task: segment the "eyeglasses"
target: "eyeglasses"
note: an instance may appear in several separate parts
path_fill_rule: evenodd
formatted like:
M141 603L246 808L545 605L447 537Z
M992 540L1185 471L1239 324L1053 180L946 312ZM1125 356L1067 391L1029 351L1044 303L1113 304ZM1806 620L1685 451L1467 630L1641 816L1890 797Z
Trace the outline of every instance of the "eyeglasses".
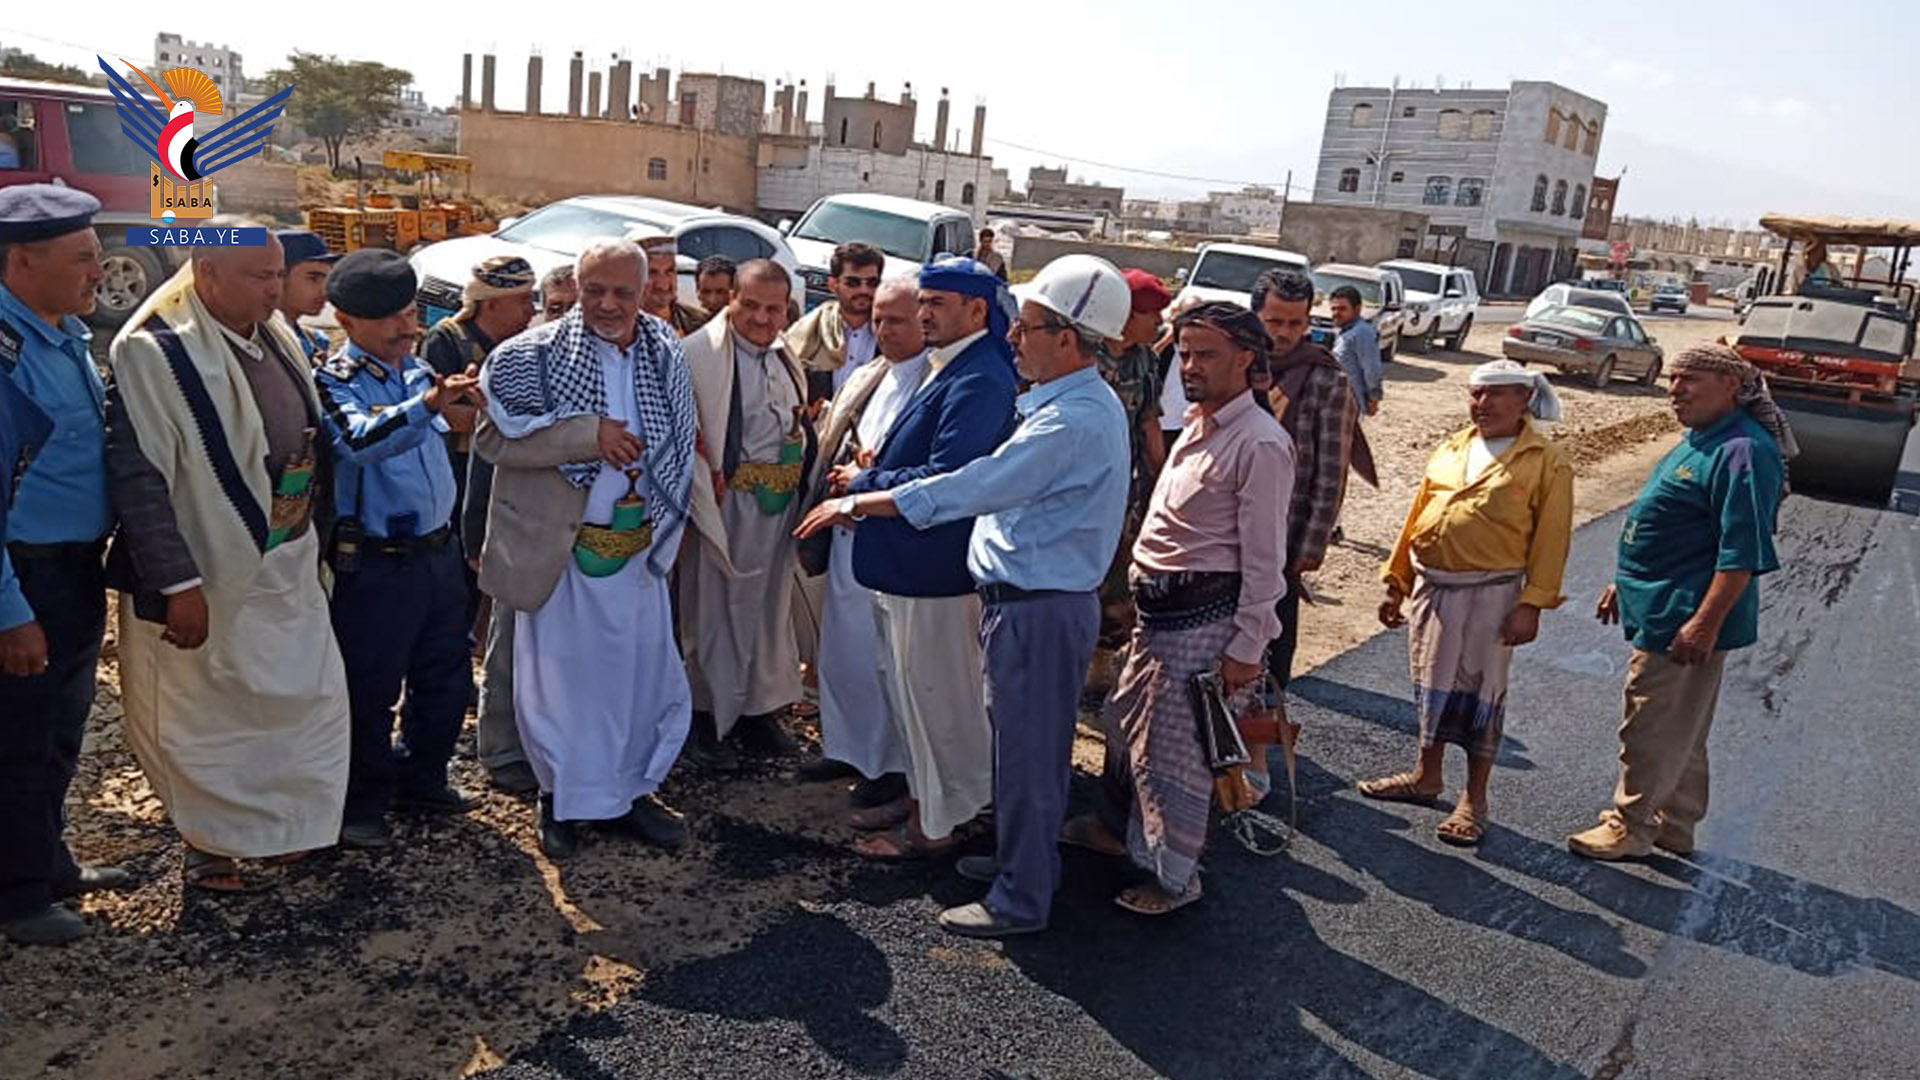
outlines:
M842 276L837 279L842 285L851 288L877 288L882 280L880 276L876 275L870 277Z
M1059 333L1069 328L1065 325L1053 322L1046 322L1035 324L1029 324L1023 321L1016 321L1010 325L1010 333L1016 337L1022 337L1029 332L1036 333Z

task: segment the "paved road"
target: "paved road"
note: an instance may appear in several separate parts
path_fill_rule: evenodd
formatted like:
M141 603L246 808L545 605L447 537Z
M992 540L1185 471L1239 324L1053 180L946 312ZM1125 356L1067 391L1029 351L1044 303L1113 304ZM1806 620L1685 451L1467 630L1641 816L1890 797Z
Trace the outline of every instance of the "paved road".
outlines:
M1224 846L1210 858L1206 901L1160 924L1134 920L1105 902L1120 881L1112 865L1072 852L1051 933L999 946L948 939L930 924L938 906L976 895L947 870L864 871L824 902L799 904L740 951L651 973L635 1000L556 1033L494 1074L501 1078L886 1076L1004 1078L1400 1077L1655 1080L1920 1076L1920 787L1914 783L1920 521L1890 512L1793 499L1782 517L1786 570L1768 579L1764 641L1732 662L1713 742L1716 800L1697 859L1603 867L1566 855L1562 837L1590 822L1611 788L1624 644L1586 615L1610 568L1617 514L1577 536L1566 607L1516 665L1510 741L1494 783L1498 826L1479 852L1459 854L1431 837L1441 811L1383 807L1357 798L1351 780L1405 764L1413 732L1401 635L1382 635L1295 685L1306 737L1301 836L1290 855L1264 861ZM778 850L779 837L734 839Z

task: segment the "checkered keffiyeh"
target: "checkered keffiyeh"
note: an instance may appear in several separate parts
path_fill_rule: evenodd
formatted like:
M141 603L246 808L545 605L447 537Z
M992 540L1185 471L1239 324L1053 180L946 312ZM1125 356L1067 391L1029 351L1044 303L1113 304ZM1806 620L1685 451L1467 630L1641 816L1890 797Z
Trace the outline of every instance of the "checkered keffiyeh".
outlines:
M1689 348L1680 353L1673 362L1674 370L1700 370L1732 375L1740 379L1736 400L1774 439L1783 459L1790 460L1797 456L1799 449L1791 428L1771 396L1764 376L1750 363L1741 358L1731 346L1715 344L1701 344Z
M482 377L491 419L508 438L520 438L572 416L608 414L603 373L592 346L592 337L577 306L559 320L533 328L500 345L489 359ZM696 413L685 358L677 335L664 322L642 312L637 328L634 396L646 443L649 514L658 532L686 516L692 479ZM585 489L592 484L601 466L594 462L558 466L573 487Z

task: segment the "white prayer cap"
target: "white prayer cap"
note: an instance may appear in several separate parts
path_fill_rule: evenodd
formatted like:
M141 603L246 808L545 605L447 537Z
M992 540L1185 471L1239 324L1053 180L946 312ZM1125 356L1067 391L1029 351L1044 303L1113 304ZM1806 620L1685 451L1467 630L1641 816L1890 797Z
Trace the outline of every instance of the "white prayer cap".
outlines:
M639 224L629 229L626 234L626 239L638 244L649 257L677 254L677 241L673 234L660 226L651 224Z
M1542 421L1557 422L1562 414L1560 402L1554 389L1544 373L1530 369L1511 359L1498 359L1480 365L1472 371L1469 381L1470 387L1512 385L1530 387L1532 392L1529 402L1529 412Z

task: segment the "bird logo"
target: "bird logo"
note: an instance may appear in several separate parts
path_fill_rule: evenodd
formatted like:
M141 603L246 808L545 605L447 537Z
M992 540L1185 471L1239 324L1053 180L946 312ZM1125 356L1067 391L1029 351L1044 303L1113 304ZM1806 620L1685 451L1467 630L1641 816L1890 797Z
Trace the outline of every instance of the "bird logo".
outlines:
M221 115L223 108L220 90L205 73L189 68L175 68L162 73L162 79L174 92L171 96L139 67L123 59L124 63L150 87L169 111L160 131L155 149L157 159L175 179L186 182L198 180L203 175L195 166L194 156L198 143L194 135L195 114Z

